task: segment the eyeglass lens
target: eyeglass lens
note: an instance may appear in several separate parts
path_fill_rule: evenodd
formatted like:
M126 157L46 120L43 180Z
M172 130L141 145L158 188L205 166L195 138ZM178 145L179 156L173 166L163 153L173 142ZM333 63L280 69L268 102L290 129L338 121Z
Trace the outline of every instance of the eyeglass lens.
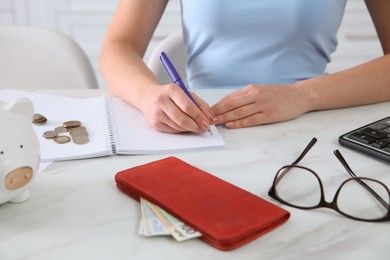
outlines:
M373 220L382 218L387 215L389 209L385 206L389 204L389 195L386 187L382 184L374 180L363 178L352 178L343 183L336 194L336 202L339 211L348 216L366 220ZM296 166L286 166L281 169L278 174L278 181L275 187L276 192L279 199L286 203L299 208L307 209L325 206L320 204L324 201L321 182L316 174L307 168ZM383 199L382 203L360 182L363 182Z
M278 182L275 188L279 198L285 202L292 205L304 208L311 208L315 207L320 203L321 199L321 191L319 181L315 175L303 168L297 167L283 167L279 172L278 178ZM288 171L284 170L288 169Z
M361 180L386 202L389 206L389 196L387 191L385 187L380 183L374 180L359 178L356 180L352 178L345 182L342 187L340 187L339 193L337 197L337 204L340 211L347 215L358 218L370 220L374 219L378 219L386 216L388 212L388 208L381 204L379 200L362 185L357 180Z

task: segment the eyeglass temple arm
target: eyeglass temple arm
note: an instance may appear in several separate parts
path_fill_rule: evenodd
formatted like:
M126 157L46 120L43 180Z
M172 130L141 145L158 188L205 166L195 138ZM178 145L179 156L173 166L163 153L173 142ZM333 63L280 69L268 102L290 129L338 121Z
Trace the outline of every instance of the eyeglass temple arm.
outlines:
M291 165L295 165L299 163L305 156L307 154L317 141L317 138L314 137L305 148L303 151L299 156ZM286 175L290 169L291 168L286 168L277 178L276 180L275 178L275 182L274 184L276 185L282 177ZM273 187L271 187L270 191L271 191Z
M357 177L357 176L352 170L342 155L339 150L335 150L334 153L337 158L349 174L353 178L360 184L370 192L386 209L389 209L389 204L377 193L363 181Z
M317 141L317 138L314 137L309 143L300 155L292 164L292 165L296 165L297 164L301 161L314 145Z

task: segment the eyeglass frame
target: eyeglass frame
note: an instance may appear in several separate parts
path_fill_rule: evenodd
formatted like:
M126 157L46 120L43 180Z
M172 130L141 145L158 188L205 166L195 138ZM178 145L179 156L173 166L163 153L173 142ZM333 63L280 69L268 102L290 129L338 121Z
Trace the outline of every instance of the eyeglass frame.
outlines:
M300 155L292 164L283 166L278 170L276 174L272 185L269 190L268 195L272 198L284 204L295 208L302 209L307 209L305 210L320 208L327 208L332 209L346 217L356 220L360 221L371 222L381 222L390 221L390 207L388 203L378 194L367 185L364 180L368 181L372 181L377 183L383 186L387 192L390 200L390 191L388 187L383 183L377 180L371 178L363 177L358 177L352 170L342 155L339 150L335 149L333 153L346 170L351 177L342 182L335 194L333 200L330 202L326 201L325 198L324 188L321 180L317 173L307 167L298 165L298 164L305 156L315 144L317 142L317 138L313 138L306 147ZM319 183L320 187L321 197L319 202L317 205L308 207L294 205L280 198L276 190L276 187L280 179L287 174L288 171L293 168L298 168L306 170L312 173L317 179ZM342 188L345 184L352 180L356 180L365 188L388 210L387 215L380 218L374 219L368 219L360 218L353 216L347 214L340 210L337 204L337 200L340 192Z

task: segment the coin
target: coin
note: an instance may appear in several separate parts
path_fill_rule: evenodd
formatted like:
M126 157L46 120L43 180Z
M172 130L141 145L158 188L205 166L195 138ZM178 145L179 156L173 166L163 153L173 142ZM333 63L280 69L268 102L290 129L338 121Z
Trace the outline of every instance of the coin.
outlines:
M89 136L88 132L83 131L79 131L74 133L70 136L73 138L77 138L75 137L82 136L89 137Z
M77 137L73 137L73 142L76 144L80 145L87 144L89 141L89 137L87 136L75 136Z
M81 126L81 122L77 120L70 120L72 121L67 121L63 123L63 127L67 128L68 129L77 127Z
M68 131L68 129L62 126L59 126L55 128L55 131L58 133L64 133Z
M72 128L69 130L70 134L72 134L72 132L78 131L83 130L81 131L86 131L87 130L85 126L81 126L80 124L80 126Z
M88 133L85 127L81 126L80 127L76 127L69 130L70 135L72 136L83 135L87 135L88 137Z
M66 136L56 136L55 138L54 136L54 140L56 143L63 144L67 143L71 140L70 137Z
M43 118L44 116L42 114L36 113L33 115L33 121L39 120Z
M47 122L47 118L41 114L37 113L36 112L33 116L32 123L37 124L45 124L43 123Z
M57 136L57 132L52 130L48 131L47 131L43 133L43 137L46 138L51 139L49 138L53 138Z

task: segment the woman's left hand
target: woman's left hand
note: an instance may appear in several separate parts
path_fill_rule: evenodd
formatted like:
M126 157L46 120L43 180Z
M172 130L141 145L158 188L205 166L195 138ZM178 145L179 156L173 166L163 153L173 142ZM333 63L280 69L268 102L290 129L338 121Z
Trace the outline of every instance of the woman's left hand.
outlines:
M293 84L279 85L259 85L251 84L233 92L222 99L210 108L210 112L214 119L213 124L224 124L229 128L239 128L278 122L293 119L309 111L309 98L299 87Z

